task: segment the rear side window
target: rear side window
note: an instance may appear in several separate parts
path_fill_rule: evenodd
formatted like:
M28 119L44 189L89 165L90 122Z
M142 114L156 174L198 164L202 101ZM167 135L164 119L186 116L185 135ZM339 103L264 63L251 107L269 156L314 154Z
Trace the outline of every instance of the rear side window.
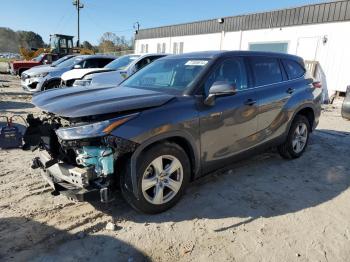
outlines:
M283 64L287 73L288 77L290 80L295 79L302 77L305 73L305 69L298 63L296 61L290 60L283 60Z
M282 73L278 59L274 58L264 57L252 57L251 59L251 63L256 86L266 85L281 82L283 79Z

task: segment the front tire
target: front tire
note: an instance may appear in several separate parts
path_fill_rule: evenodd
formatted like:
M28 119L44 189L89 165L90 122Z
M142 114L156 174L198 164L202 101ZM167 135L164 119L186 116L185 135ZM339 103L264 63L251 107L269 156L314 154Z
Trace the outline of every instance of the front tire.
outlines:
M176 144L170 143L164 143L162 144L157 144L141 154L137 162L137 188L139 199L136 198L133 193L128 190L123 182L125 177L121 177L121 192L128 203L135 209L145 213L154 214L163 212L172 207L179 201L185 190L190 180L190 175L191 171L190 164L188 157L184 150ZM130 176L130 172L126 171L122 176Z
M311 128L308 120L305 116L301 115L297 115L293 121L286 140L283 144L278 147L278 151L281 156L286 159L292 159L299 158L303 154L307 147L308 142Z
M42 88L42 91L44 91L56 88L60 88L60 84L61 84L60 80L52 80L54 81L49 81L47 84L46 82Z

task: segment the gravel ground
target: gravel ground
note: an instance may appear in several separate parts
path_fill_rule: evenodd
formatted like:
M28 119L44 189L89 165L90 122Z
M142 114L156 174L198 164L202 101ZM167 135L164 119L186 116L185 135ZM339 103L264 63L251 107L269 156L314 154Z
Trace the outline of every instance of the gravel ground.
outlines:
M324 107L319 127L311 137L309 146L302 158L292 161L284 161L273 151L234 164L230 171L213 174L193 183L180 203L169 211L159 215L151 216L138 213L132 209L117 194L117 200L110 205L71 202L62 196L53 197L38 173L32 171L29 164L35 153L18 150L0 150L0 261L142 261L146 260L161 261L350 261L350 188L350 163L349 159L350 133L350 121L342 120L339 109L342 101L336 99L335 104ZM8 75L0 75L0 115L39 113L31 104L31 96L23 93L19 86L19 79Z

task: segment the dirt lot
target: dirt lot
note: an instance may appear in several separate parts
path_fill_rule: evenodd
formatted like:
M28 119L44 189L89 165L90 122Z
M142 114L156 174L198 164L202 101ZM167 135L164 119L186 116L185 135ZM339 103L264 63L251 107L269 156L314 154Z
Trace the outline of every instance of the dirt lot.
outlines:
M338 99L334 105L325 106L318 130L313 134L307 151L302 158L292 161L282 160L275 152L269 152L235 164L231 171L220 174L214 174L192 184L181 202L168 212L154 216L139 214L129 207L120 197L112 204L108 205L72 202L61 196L53 197L38 173L30 170L30 162L34 153L17 150L0 150L0 261L86 261L143 261L148 259L156 261L341 261L350 261L350 160L350 121L344 121L340 116ZM24 115L30 112L39 113L30 103L31 97L21 92L18 78L0 74L0 115L16 113ZM110 221L116 225L113 231L105 227Z

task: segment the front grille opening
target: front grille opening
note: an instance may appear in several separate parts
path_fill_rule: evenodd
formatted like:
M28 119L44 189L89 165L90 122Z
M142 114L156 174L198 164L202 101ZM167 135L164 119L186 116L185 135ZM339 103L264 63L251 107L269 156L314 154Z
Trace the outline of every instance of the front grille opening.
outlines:
M31 89L35 89L37 86L38 82L34 82L29 85L27 86Z

